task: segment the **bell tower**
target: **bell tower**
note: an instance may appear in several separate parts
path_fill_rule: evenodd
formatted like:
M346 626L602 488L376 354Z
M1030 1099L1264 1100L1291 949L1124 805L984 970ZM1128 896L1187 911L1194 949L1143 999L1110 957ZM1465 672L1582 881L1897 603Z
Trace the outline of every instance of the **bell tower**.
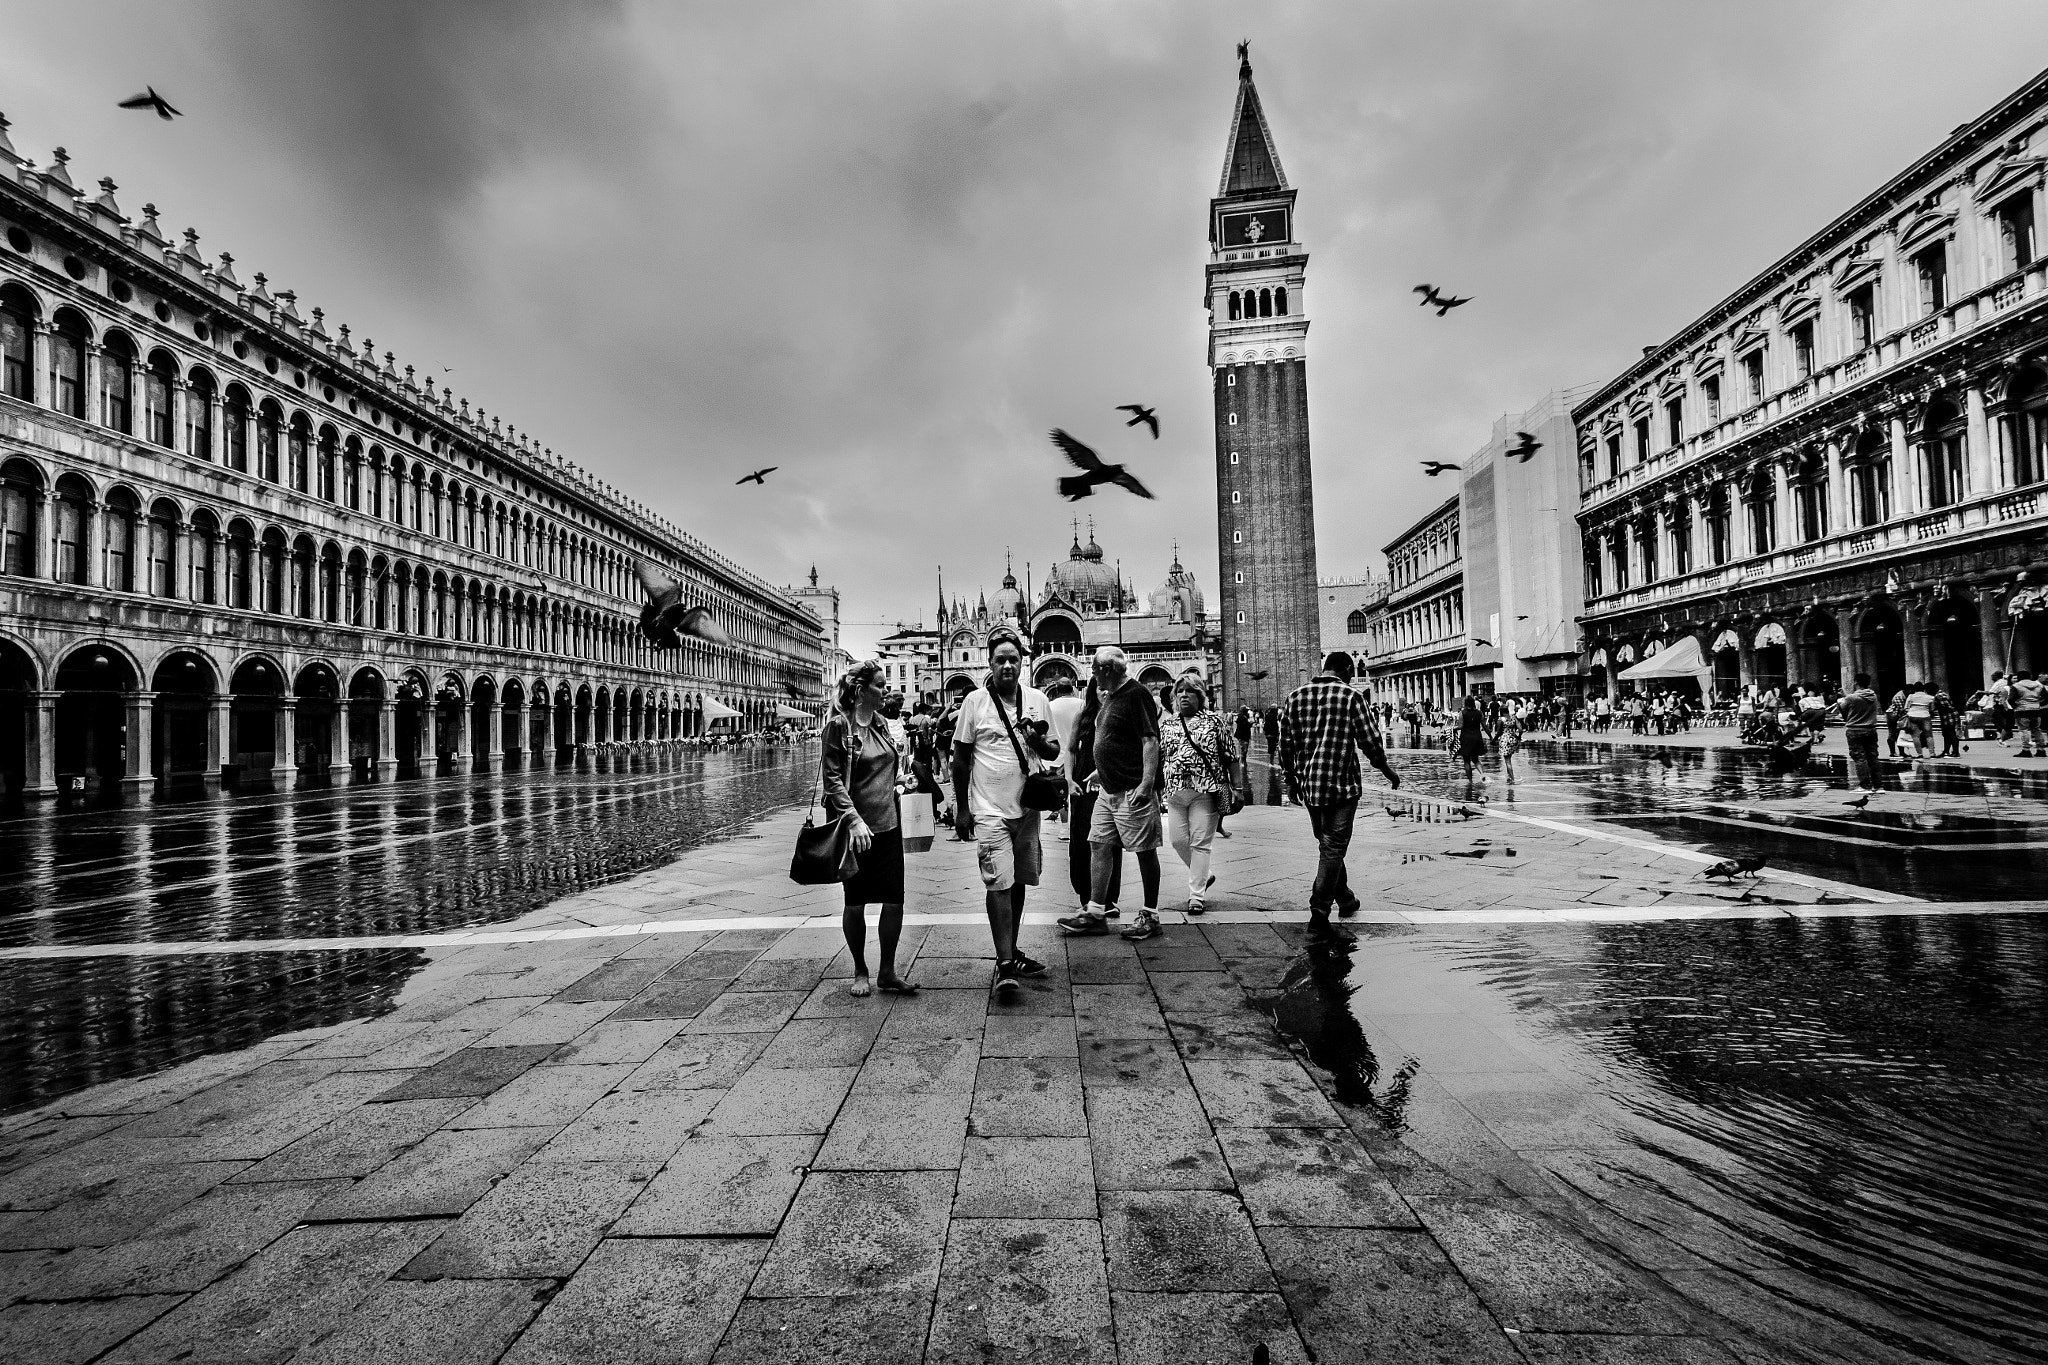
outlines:
M1211 200L1206 293L1215 423L1223 694L1224 707L1272 705L1313 675L1320 661L1316 550L1306 386L1305 252L1294 232L1294 191L1287 183L1253 78L1247 44L1240 43L1238 87L1218 196Z

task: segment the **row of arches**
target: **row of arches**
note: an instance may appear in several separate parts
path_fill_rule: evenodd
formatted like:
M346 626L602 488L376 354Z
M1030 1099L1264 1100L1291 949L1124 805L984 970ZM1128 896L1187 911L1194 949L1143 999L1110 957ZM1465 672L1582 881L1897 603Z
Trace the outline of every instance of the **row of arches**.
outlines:
M1283 286L1229 291L1227 303L1228 320L1234 321L1276 316L1286 316L1288 312L1288 291Z
M666 743L705 736L723 716L743 731L771 724L773 703L619 681L466 672L409 666L394 671L315 658L292 661L262 650L224 661L200 646L173 646L148 665L121 646L105 641L76 644L47 665L28 640L0 633L0 778L8 795L45 795L184 780L282 786L425 776L555 762L595 748Z
M145 350L126 330L112 324L98 330L83 311L66 305L47 306L24 281L0 278L0 393L291 489L576 585L624 598L634 598L634 553L439 469L420 455L408 455L236 381L222 382L207 364L184 361L160 345ZM667 568L718 605L731 605L716 583L685 565ZM732 633L746 639L750 627L742 620Z
M1881 699L1887 701L1910 681L1925 681L1946 690L1959 704L1984 686L1994 672L2024 669L2048 672L2048 611L2009 617L2001 608L1998 591L1957 586L1930 598L1901 600L1880 593L1849 607L1814 607L1802 613L1689 627L1674 634L1607 637L1589 653L1588 694L1628 689L1619 673L1691 634L1712 669L1711 686L1717 697L1733 697L1747 686L1762 692L1800 686L1833 694L1847 689L1856 673L1869 673Z

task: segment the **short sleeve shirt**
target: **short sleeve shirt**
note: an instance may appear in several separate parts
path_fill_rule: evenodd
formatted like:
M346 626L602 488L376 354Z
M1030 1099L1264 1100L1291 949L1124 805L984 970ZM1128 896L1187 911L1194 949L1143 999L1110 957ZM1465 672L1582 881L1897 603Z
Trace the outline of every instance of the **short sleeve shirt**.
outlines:
M1025 814L1021 803L1024 770L1019 766L1017 752L985 686L969 692L962 700L954 732L954 745L972 744L973 757L968 800L969 813L976 818L1019 819ZM1013 726L1021 717L1050 723L1050 706L1043 692L1020 683L1020 705L1013 710L1005 704ZM1026 736L1018 734L1018 744L1023 744Z
M1143 741L1159 737L1158 708L1150 690L1128 678L1115 692L1103 698L1095 723L1094 759L1101 789L1115 794L1135 790L1144 779Z

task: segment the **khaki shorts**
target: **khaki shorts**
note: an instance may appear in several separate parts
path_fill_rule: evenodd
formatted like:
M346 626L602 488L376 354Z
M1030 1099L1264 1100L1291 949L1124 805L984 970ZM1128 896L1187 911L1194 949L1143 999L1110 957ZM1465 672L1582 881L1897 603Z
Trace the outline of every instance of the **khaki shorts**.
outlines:
M1008 890L1019 885L1038 886L1042 864L1039 811L1026 811L1020 818L1009 820L977 816L973 820L979 867L985 886L991 890Z
M1099 795L1095 805L1088 835L1090 843L1118 844L1124 851L1136 853L1157 849L1161 842L1161 803L1156 795L1141 803L1134 793L1110 793L1105 791Z

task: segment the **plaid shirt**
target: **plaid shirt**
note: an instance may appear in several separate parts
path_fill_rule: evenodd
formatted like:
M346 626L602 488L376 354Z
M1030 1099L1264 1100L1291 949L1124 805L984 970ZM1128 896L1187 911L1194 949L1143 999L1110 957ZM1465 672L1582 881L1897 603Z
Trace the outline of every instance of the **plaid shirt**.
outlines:
M1363 790L1358 751L1363 748L1376 767L1385 762L1378 724L1364 694L1326 673L1291 693L1282 708L1278 760L1300 803L1309 806L1328 806L1359 797Z

